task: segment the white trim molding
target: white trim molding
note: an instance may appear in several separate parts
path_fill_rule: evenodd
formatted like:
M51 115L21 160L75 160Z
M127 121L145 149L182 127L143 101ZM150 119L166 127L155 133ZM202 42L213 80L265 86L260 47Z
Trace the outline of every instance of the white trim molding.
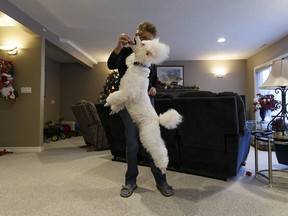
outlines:
M3 146L3 148L1 145L0 149L4 149L8 151L8 150L13 152L20 153L27 153L40 152L44 151L44 146L34 147L7 147Z

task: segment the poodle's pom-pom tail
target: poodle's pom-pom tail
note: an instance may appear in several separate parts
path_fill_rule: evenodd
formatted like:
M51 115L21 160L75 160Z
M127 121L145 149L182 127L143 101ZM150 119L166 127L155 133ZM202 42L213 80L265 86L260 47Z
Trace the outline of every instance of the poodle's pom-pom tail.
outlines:
M177 126L181 123L183 118L177 111L173 109L170 109L164 113L159 115L159 121L160 125L161 125L168 129L173 129L177 128Z

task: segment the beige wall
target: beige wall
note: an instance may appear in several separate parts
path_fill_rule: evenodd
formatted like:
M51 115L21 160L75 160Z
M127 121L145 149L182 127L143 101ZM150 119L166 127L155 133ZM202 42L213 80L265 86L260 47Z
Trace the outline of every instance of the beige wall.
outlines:
M276 58L288 53L288 36L279 41L263 50L247 60L247 81L246 79L247 87L247 91L246 95L247 95L248 117L250 119L254 119L255 117L255 113L254 113L252 108L253 98L255 98L256 94L254 83L255 83L255 68L261 66L266 63L267 64L269 63Z
M98 63L96 66L95 64L93 69L87 69L80 65L75 63L75 64L61 64L60 83L60 115L64 117L67 120L75 120L72 112L70 106L79 100L83 99L95 102L99 101L99 95L102 90L106 80L107 75L109 71L107 67L106 68L106 63Z
M184 65L184 85L188 86L196 84L200 87L200 90L207 91L217 92L230 91L235 92L239 94L245 94L246 86L246 60L238 60L206 61L195 60L191 61L175 61L165 62L165 65ZM217 78L214 73L214 68L220 67L226 70L227 74L222 78Z
M14 73L15 83L14 87L19 93L19 100L12 102L4 99L0 99L0 147L13 147L17 146L26 147L35 147L36 151L43 143L43 128L41 127L42 123L42 110L43 104L42 93L43 93L41 85L43 81L43 72L42 67L43 61L42 56L43 49L41 49L43 42L39 36L31 35L22 30L17 27L0 27L0 44L5 43L8 37L11 39L15 36L20 37L22 42L18 55L7 57L7 60L13 60L14 68ZM32 94L21 94L20 89L22 87L32 87ZM0 57L5 58L3 51Z
M44 122L50 121L57 122L60 117L60 67L60 63L58 63L54 61L47 58L45 60L45 76L44 105Z

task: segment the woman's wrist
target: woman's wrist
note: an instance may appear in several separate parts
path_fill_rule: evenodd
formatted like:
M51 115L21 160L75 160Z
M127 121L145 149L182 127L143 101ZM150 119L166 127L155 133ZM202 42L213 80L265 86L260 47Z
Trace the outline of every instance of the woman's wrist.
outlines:
M122 48L122 46L121 45L117 45L114 49L114 53L117 55L121 52Z

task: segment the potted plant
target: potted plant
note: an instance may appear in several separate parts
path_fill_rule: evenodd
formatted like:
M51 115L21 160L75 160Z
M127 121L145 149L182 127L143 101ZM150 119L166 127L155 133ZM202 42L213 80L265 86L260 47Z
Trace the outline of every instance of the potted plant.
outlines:
M259 93L258 93L254 99L253 104L254 108L254 112L255 111L259 110L260 116L262 121L264 121L268 110L273 111L274 111L281 107L279 106L281 105L280 101L276 100L274 95L273 94L269 94L263 95Z
M284 122L284 119L279 117L279 118L274 119L271 124L273 133L273 136L276 138L283 138L287 137L287 134L288 124Z

